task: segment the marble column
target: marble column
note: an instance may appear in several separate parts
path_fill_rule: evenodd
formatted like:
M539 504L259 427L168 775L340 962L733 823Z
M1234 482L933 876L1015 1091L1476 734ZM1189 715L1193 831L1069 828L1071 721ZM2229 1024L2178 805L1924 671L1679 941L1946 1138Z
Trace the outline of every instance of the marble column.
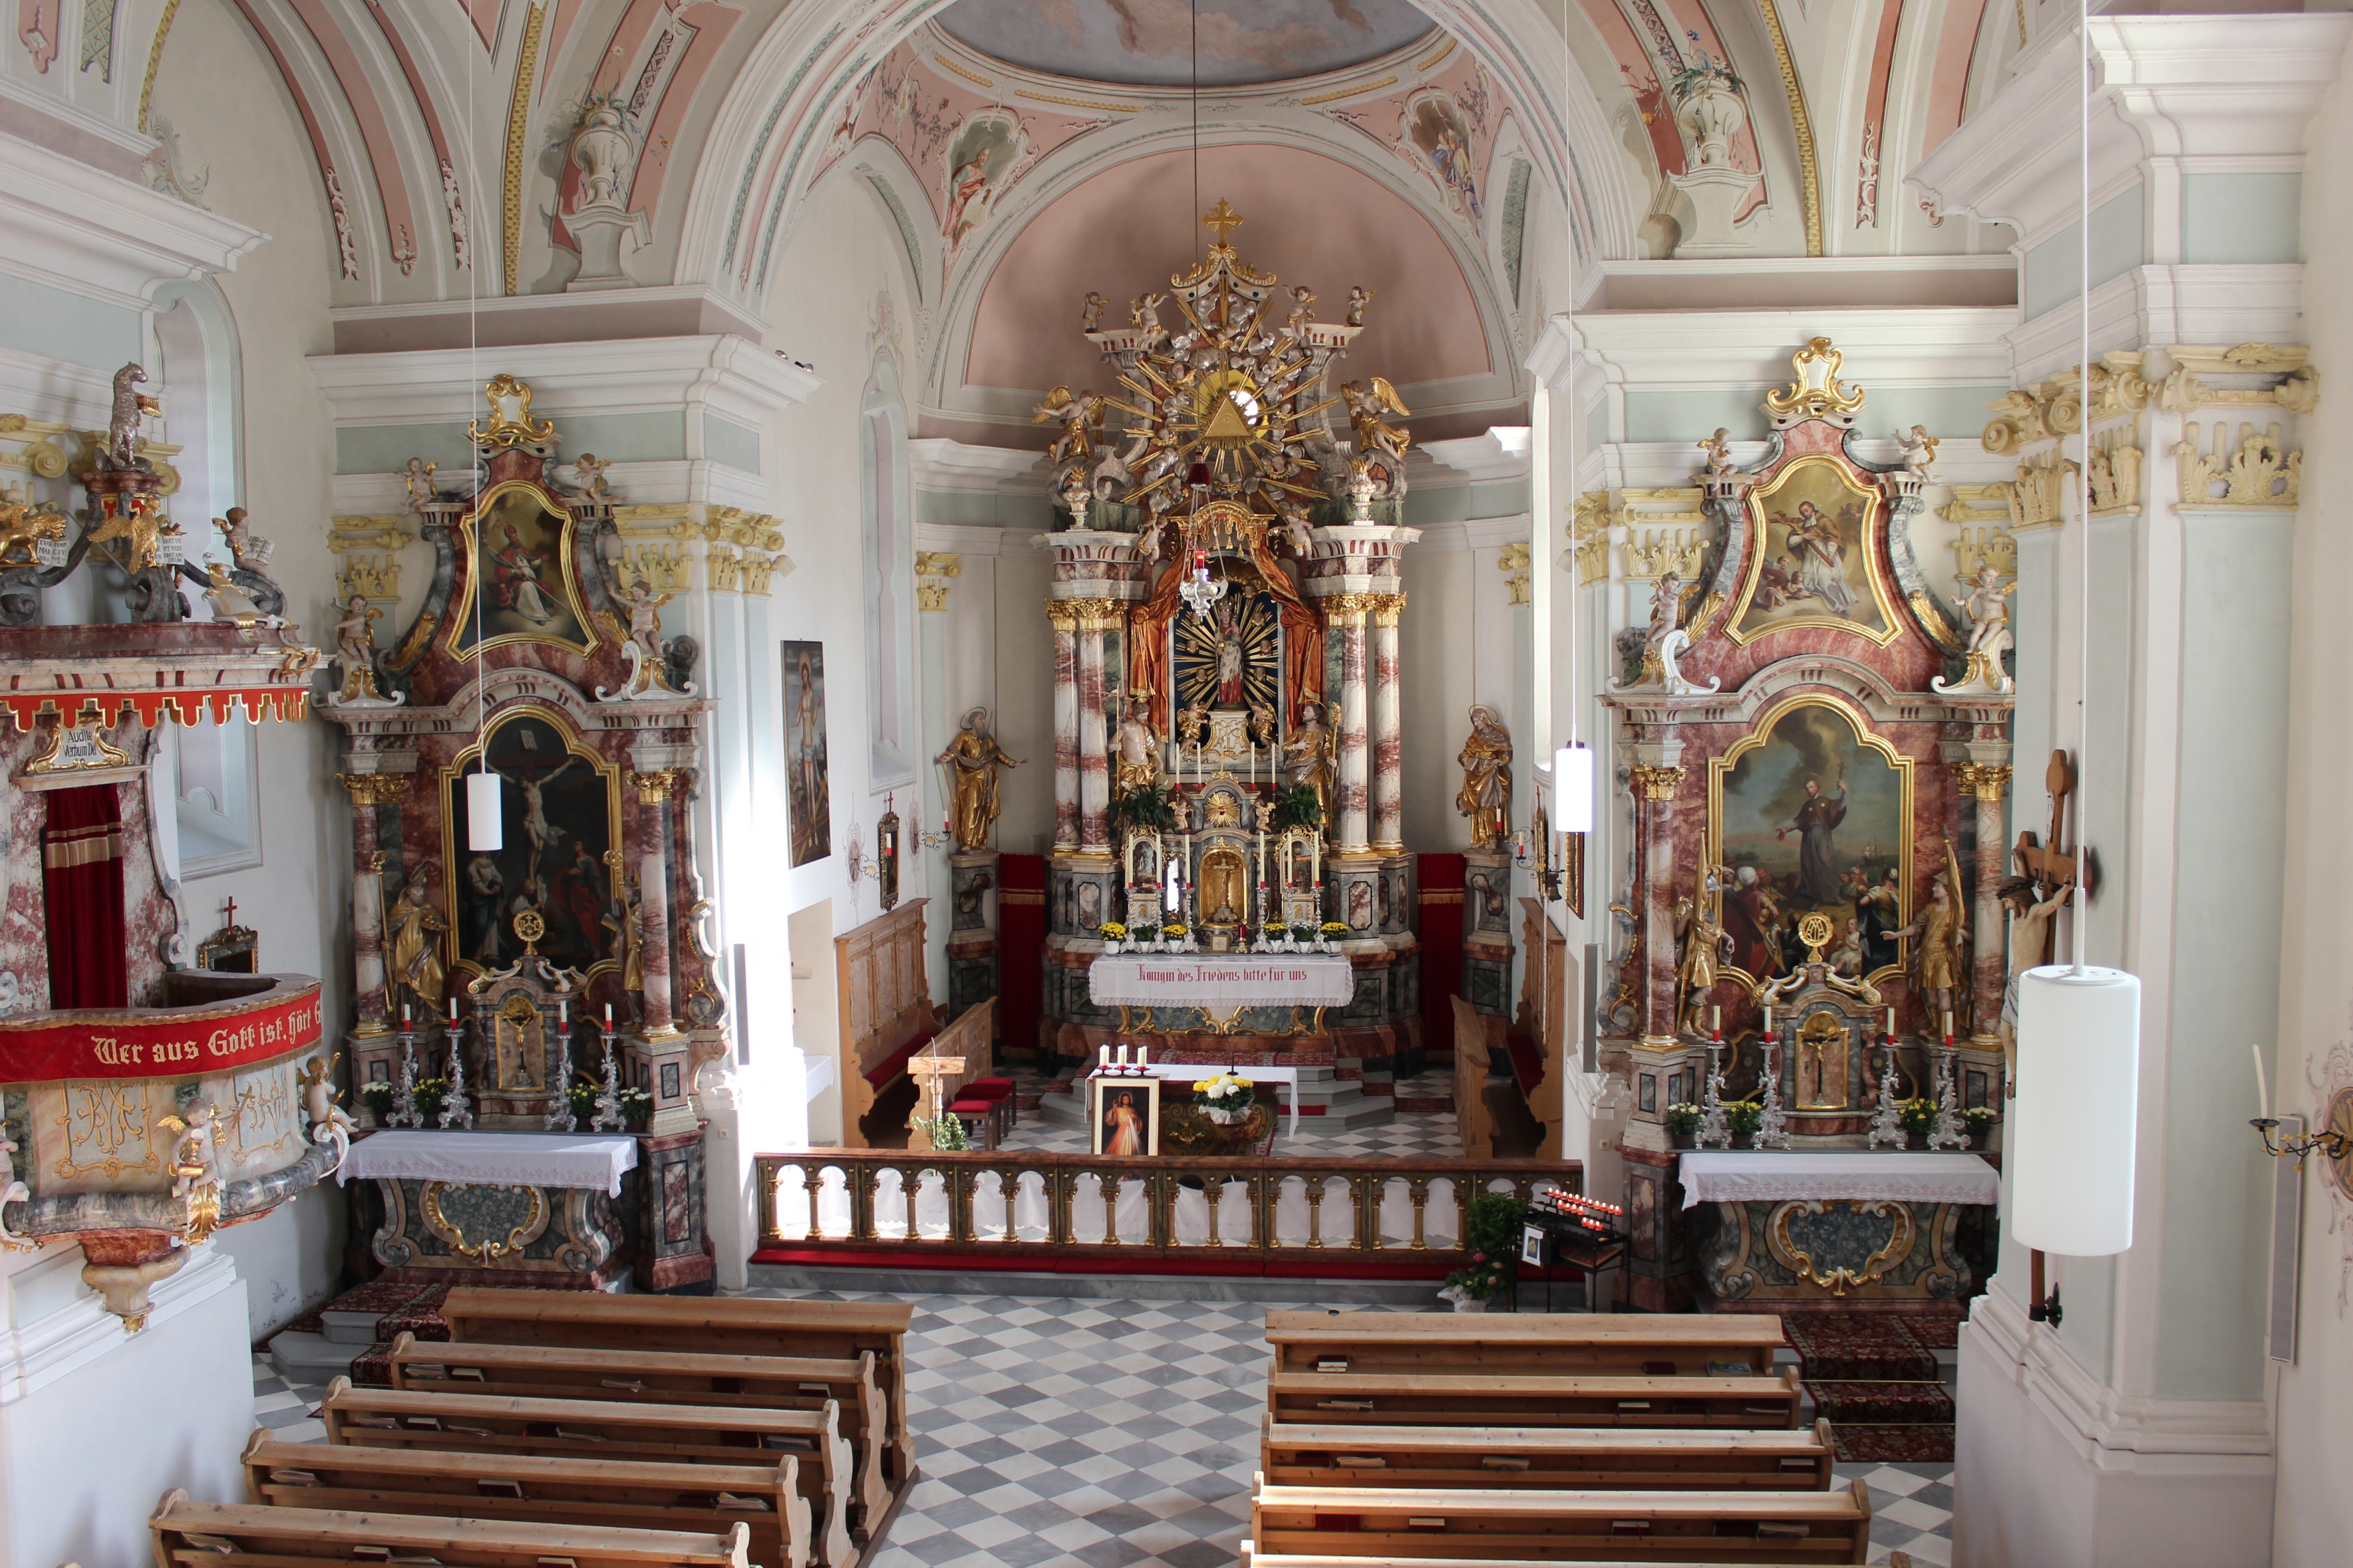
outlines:
M1104 679L1104 632L1117 624L1120 605L1114 600L1081 601L1077 653L1078 773L1081 849L1088 851L1110 852L1109 774Z
M1976 805L1971 995L1971 1035L1979 1041L1996 1038L2006 981L2004 914L1997 892L2006 870L2004 797L2012 770L2007 763L1962 763L1957 770L1965 798L1974 797Z
M1077 616L1068 601L1050 601L1047 612L1053 629L1054 668L1054 848L1060 852L1077 848L1080 839L1079 713Z
M1368 842L1367 632L1367 595L1347 594L1330 600L1329 635L1341 646L1341 685L1337 730L1336 811L1335 849L1342 854L1364 851Z
M1633 784L1641 815L1638 830L1645 887L1641 908L1645 975L1642 1002L1642 1038L1644 1046L1658 1049L1676 1041L1677 984L1673 907L1676 895L1674 799L1684 779L1684 769L1671 763L1637 763L1633 767ZM1670 749L1679 756L1680 744ZM1670 748L1641 748L1663 752Z
M1407 595L1402 593L1375 595L1371 613L1372 715L1371 758L1372 777L1370 837L1374 848L1401 853L1402 766L1398 643L1398 623Z
M648 1039L666 1039L677 1036L671 1008L666 851L668 804L676 783L675 770L664 769L631 774L637 795L634 834L638 853L643 978L641 1031Z
M355 1021L353 1035L370 1037L389 1035L390 998L384 947L383 855L377 816L378 806L398 801L407 789L409 775L368 773L340 775L352 803L353 858L353 910Z

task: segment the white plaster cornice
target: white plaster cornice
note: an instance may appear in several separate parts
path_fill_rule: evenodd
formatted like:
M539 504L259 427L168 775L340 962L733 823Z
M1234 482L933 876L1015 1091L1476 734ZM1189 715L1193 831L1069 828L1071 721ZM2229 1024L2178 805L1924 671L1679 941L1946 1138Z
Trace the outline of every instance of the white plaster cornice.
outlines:
M805 403L822 383L817 375L742 337L721 335L564 342L470 350L463 348L309 356L314 379L332 404L338 426L474 420L484 411L482 385L494 374L512 374L533 386L536 417L702 407L760 428L766 413Z
M2093 289L2090 302L2092 353L2179 343L2295 342L2304 341L2301 263L2143 266ZM2023 384L2075 364L2081 356L2082 311L2073 299L2004 334L2013 358L2015 384Z
M0 137L0 268L58 289L133 310L142 309L161 284L232 269L239 258L269 237L264 233L12 135Z
M1417 443L1417 449L1427 454L1434 462L1467 477L1474 484L1525 479L1529 474L1530 426L1495 426L1478 436Z
M2020 321L2016 308L1987 306L1916 309L1820 308L1713 311L1701 320L1689 311L1602 311L1574 317L1572 330L1613 385L1679 390L1753 388L1759 396L1791 381L1790 356L1815 336L1829 336L1844 356L1841 379L1860 386L1982 385L2006 382L2010 369L2001 336Z
M123 1347L131 1338L121 1319L106 1310L100 1297L84 1289L55 1310L0 1331L0 1405L14 1404ZM228 1255L216 1246L202 1245L177 1272L154 1283L150 1289L151 1309L142 1332L150 1332L238 1283L235 1267ZM73 1247L52 1266L80 1268L80 1248Z
M2300 168L2307 121L2337 78L2353 18L2338 13L2217 16L2104 16L2092 18L2090 37L2096 85L2091 132L2093 202L2095 206L2155 161L2265 161L2265 167ZM2013 225L2028 247L2074 222L2083 199L2077 29L2048 31L2000 91L1906 177L1906 183L1929 194L1940 211ZM2150 229L2162 241L2163 224Z
M66 423L80 428L102 428L111 410L111 375L106 372L0 346L0 413L26 415L31 418Z
M988 524L967 525L916 522L913 532L914 548L920 552L949 553L970 557L1028 556L1033 552L1042 531L1034 525L1000 526Z
M995 494L1043 494L1046 477L1040 451L964 443L946 437L919 437L907 442L913 481L918 489L944 492Z

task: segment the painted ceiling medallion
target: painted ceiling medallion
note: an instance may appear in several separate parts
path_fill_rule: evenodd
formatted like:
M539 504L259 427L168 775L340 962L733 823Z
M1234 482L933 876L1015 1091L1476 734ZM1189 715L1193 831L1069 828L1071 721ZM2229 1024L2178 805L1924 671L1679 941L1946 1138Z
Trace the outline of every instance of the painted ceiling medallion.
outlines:
M1183 88L1194 80L1195 7L1186 0L961 0L940 16L938 25L960 43L1017 67L1087 81ZM1199 0L1198 40L1200 86L1224 88L1279 81L1348 68L1402 48L1433 31L1430 19L1405 0Z

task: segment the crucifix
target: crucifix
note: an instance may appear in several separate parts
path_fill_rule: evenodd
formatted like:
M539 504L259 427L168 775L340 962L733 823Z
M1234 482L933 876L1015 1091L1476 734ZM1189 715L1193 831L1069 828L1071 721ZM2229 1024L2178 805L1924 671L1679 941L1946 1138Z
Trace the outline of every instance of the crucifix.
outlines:
M1240 226L1244 221L1221 195L1214 207L1201 218L1204 226L1211 227L1216 236L1217 244L1223 246L1227 244L1227 231Z
M224 913L224 925L233 928L236 924L235 915L236 900L232 897L227 900Z
M2017 873L2034 881L2038 900L2048 900L2077 875L2079 851L2062 847L2067 801L2077 783L2074 769L2066 751L2053 751L2044 777L2051 802L2051 823L2047 844L2038 842L2032 830L2021 830L2013 853ZM2051 963L2055 941L2055 921L2045 927L2040 963ZM2095 892L2096 872L2086 868L2085 893Z

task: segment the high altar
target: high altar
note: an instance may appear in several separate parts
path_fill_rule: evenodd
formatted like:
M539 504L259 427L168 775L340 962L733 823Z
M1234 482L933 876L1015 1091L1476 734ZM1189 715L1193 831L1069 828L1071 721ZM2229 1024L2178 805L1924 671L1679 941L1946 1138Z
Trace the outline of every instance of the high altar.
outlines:
M1606 694L1632 812L1631 856L1621 868L1631 930L1602 1010L1601 1061L1635 1090L1626 1155L1633 1299L1643 1308L1680 1308L1702 1284L1721 1300L1799 1304L1965 1298L1981 1282L1966 1256L1991 1212L1951 1201L1907 1203L1891 1163L1848 1199L1776 1186L1771 1201L1704 1203L1686 1225L1670 1115L1706 1098L1710 1035L1722 1032L1722 1100L1777 1103L1796 1151L1862 1150L1903 1134L1872 1136L1891 1030L1902 1097L1938 1095L1937 1045L1949 1033L1950 1112L2003 1105L2003 798L2011 765L2008 615L2000 584L1980 579L1957 629L1931 594L1909 542L1936 446L1915 428L1889 465L1853 453L1865 392L1840 380L1841 353L1820 338L1793 355L1794 382L1764 398L1771 433L1757 462L1736 464L1721 432L1703 442L1699 484L1715 536L1690 582L1672 571L1658 579L1648 631L1628 634L1623 671Z
M1411 861L1402 842L1398 672L1399 553L1419 533L1399 522L1410 435L1391 419L1407 412L1386 379L1374 374L1324 396L1325 374L1362 332L1367 295L1353 289L1343 323L1315 321L1312 290L1250 268L1226 237L1240 218L1222 202L1203 220L1218 237L1201 263L1134 303L1128 326L1103 326L1101 297L1089 296L1085 331L1117 376L1114 396L1055 390L1038 417L1057 422L1051 551L1056 735L1043 1048L1082 1061L1115 1036L1191 1059L1393 1063L1419 1050L1419 952L1411 923ZM1210 1011L1183 1003L1109 1008L1091 997L1090 965L1124 934L1125 946L1216 954L1314 945L1346 953L1354 997L1330 1011L1282 1001ZM1130 422L1115 440L1102 426L1114 409ZM1334 408L1348 421L1345 442L1333 429Z
M373 1264L411 1277L599 1289L628 1269L645 1289L705 1289L714 1271L705 1239L702 1124L692 1101L697 1068L724 1052L722 1003L699 932L705 916L691 810L711 702L694 695L692 639L659 637L660 594L625 565L600 466L582 458L569 487L556 482L556 428L531 413L531 387L503 374L487 384L488 417L470 427L480 466L449 489L422 462L412 462L410 508L435 555L432 582L415 620L380 649L366 600L349 600L338 633L339 673L325 712L347 735L342 781L353 804L355 1022L347 1038L365 1126L628 1133L635 1158L617 1204L602 1186L494 1177L496 1159L452 1157L447 1176L390 1175L356 1189ZM470 780L493 779L499 832L488 836L469 822Z

